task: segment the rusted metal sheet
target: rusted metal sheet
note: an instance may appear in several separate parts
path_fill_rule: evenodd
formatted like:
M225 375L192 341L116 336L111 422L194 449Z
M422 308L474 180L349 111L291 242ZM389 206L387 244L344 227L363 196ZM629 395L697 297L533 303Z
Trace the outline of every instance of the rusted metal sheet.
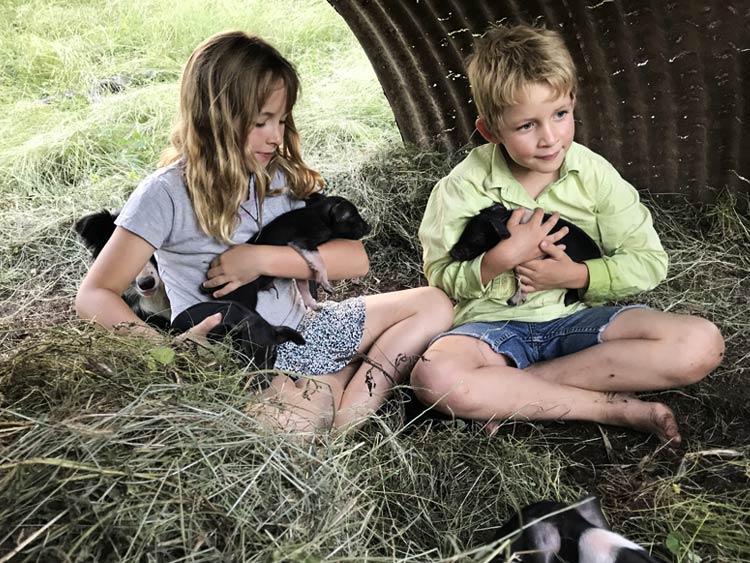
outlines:
M678 194L696 202L713 201L722 190L729 190L747 201L750 197L750 156L747 120L750 98L750 0L329 0L353 31L370 60L386 94L404 141L449 152L482 141L474 130L476 114L463 64L473 45L473 39L493 23L521 21L546 25L562 32L579 70L580 92L576 111L577 139L606 157L636 186L658 195Z

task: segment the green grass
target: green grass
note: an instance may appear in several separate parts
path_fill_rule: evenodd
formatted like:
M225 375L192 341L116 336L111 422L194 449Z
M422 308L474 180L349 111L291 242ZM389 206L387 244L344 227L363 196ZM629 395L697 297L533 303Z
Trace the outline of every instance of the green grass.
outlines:
M96 205L120 205L140 179L153 168L159 153L167 144L176 107L177 81L183 64L196 45L206 37L224 29L240 29L263 36L285 53L297 66L303 80L303 94L296 114L305 134L304 151L309 162L327 173L343 159L352 160L365 147L398 139L393 118L365 56L339 16L324 2L287 1L273 4L232 2L111 2L54 3L40 2L14 2L2 11L0 50L0 127L5 133L0 140L0 209L55 205L64 216ZM115 79L125 88L116 94L101 90L101 81Z
M264 36L295 62L303 79L303 94L296 113L307 161L324 173L330 190L351 197L373 223L373 235L366 242L372 265L368 277L337 284L337 296L423 284L416 229L431 187L462 156L424 153L402 146L391 111L366 57L341 18L324 0L184 2L7 0L0 5L0 273L0 559L19 561L264 561L480 562L507 551L492 533L515 508L544 497L572 502L586 491L598 494L614 527L671 562L750 561L750 456L745 405L747 352L750 347L750 223L729 196L707 209L649 204L672 260L668 280L642 300L659 309L700 314L719 324L729 345L723 367L701 384L662 398L675 406L689 440L685 450L674 455L635 433L592 425L506 424L492 440L463 421L411 421L398 400L359 430L306 443L266 432L245 411L250 395L245 368L220 347L207 354L184 349L171 359L154 345L132 338L118 337L75 319L71 300L90 259L69 229L74 219L97 208L120 206L143 176L151 172L170 135L181 66L196 44L215 31L236 28ZM123 91L108 94L96 86L108 78L121 82Z

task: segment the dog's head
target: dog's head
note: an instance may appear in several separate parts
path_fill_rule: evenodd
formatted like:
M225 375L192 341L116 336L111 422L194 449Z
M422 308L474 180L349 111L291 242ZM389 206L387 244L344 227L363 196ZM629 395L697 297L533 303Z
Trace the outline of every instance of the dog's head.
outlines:
M98 212L87 215L83 217L74 224L73 229L81 238L85 245L91 252L95 259L101 251L116 229L115 220L118 214L107 210L103 210Z
M98 256L116 229L115 221L119 213L103 210L85 216L78 220L73 227L74 231L79 235L83 242L94 258ZM163 283L159 275L156 259L152 256L149 262L137 275L129 291L130 297L136 297L149 298L157 296L164 292ZM164 301L166 301L166 294L164 294Z

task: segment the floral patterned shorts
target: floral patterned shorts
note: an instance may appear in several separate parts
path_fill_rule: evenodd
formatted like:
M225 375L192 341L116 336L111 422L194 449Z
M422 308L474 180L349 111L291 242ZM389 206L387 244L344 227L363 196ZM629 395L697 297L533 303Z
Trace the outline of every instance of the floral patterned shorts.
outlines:
M320 375L338 372L350 363L354 355L358 352L363 337L366 312L364 297L359 296L347 299L341 302L329 301L322 302L319 310L311 310L306 313L297 329L307 341L305 345L297 345L291 342L287 342L278 347L274 369L293 372L305 375Z

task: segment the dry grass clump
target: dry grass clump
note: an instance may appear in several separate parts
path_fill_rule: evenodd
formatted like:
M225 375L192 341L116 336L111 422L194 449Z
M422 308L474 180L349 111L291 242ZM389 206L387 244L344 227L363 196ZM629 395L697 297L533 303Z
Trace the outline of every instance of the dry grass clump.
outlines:
M65 327L28 333L20 350L0 357L0 441L0 555L20 561L314 561L324 557L336 561L429 561L472 560L498 546L483 546L510 506L525 504L540 495L574 498L577 492L560 481L564 459L549 451L532 452L530 445L511 438L493 440L452 423L404 426L400 410L395 404L360 430L337 436L324 436L312 443L268 432L244 412L248 400L256 400L245 390L248 376L238 364L185 351L165 360L154 344L71 323Z

